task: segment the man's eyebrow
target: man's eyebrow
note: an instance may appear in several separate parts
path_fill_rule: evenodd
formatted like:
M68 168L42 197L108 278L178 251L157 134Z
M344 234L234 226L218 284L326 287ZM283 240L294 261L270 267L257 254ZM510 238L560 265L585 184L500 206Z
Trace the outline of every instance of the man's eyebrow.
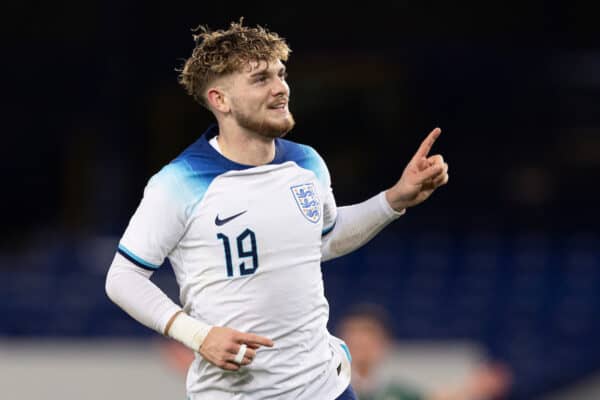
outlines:
M251 74L250 75L249 77L252 78L254 77L268 75L268 70L264 69L265 70L258 71Z
M263 69L263 70L255 72L249 75L250 78L252 78L260 76L264 76L269 75L270 71L267 69ZM286 69L286 67L284 66L277 71L277 74L284 73L285 73Z

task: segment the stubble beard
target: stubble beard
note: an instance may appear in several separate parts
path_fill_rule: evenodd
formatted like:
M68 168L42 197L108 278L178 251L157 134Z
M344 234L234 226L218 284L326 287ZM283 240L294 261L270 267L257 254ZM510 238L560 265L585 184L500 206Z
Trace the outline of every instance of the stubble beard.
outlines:
M295 124L293 116L290 112L283 118L276 122L265 118L259 119L247 114L240 112L236 112L234 115L239 126L245 129L253 132L261 136L269 138L276 138L285 136L288 132L292 130Z

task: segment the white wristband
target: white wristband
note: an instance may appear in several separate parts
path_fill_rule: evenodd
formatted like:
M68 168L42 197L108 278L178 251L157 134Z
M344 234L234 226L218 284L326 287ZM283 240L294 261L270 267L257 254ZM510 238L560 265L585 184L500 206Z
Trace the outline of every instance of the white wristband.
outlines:
M191 317L183 312L180 312L175 318L167 333L172 338L182 343L194 351L198 352L205 338L212 327L212 326L203 323Z

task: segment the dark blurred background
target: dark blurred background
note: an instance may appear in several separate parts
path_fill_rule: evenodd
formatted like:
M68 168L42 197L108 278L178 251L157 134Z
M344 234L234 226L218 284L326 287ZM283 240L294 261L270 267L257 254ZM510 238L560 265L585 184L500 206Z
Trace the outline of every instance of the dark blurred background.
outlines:
M155 4L106 1L77 3L11 4L3 26L4 110L1 158L4 190L0 267L0 334L10 337L50 337L147 336L153 333L133 322L105 298L102 283L119 238L140 199L147 179L200 135L213 118L178 87L176 70L193 49L192 29L202 23L216 30L244 15L246 25L260 24L285 36L293 51L288 66L292 109L298 125L287 138L316 147L328 163L338 204L359 202L394 184L423 137L437 125L444 131L434 148L450 163L450 183L354 254L323 265L333 324L348 304L368 300L383 303L394 315L396 337L432 339L467 338L483 343L491 357L508 363L517 374L512 398L532 398L572 383L600 369L600 322L600 241L597 185L600 175L600 37L595 7L585 2L536 1L513 5L498 2L467 7L426 2L416 3L299 6L255 4L243 8L221 3ZM168 266L155 275L169 293L177 296Z

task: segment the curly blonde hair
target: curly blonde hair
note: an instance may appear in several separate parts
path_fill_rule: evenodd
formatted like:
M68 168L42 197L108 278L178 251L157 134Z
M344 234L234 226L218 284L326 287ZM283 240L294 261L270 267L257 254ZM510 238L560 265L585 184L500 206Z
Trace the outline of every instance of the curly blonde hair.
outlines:
M201 33L193 35L196 45L191 55L179 71L178 81L193 98L204 107L209 108L205 93L206 88L217 78L240 70L250 62L259 61L269 62L275 60L287 61L288 56L291 51L285 40L276 33L271 32L260 26L254 28L243 26L243 17L238 23L232 22L227 30L210 31L207 27L203 26L198 27L193 31Z

